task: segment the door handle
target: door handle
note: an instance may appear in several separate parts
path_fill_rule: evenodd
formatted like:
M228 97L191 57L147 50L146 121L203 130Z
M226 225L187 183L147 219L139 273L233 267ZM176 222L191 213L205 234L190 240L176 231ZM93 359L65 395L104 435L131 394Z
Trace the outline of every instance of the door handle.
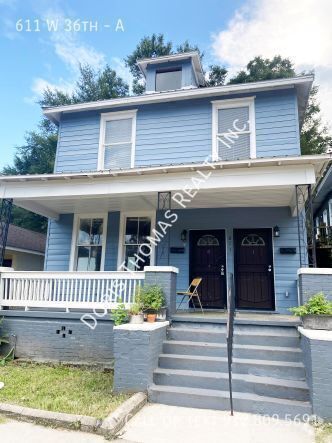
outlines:
M272 265L268 265L268 272L272 272Z
M226 267L223 265L221 265L220 274L221 275L223 275L221 276L225 275L224 268Z

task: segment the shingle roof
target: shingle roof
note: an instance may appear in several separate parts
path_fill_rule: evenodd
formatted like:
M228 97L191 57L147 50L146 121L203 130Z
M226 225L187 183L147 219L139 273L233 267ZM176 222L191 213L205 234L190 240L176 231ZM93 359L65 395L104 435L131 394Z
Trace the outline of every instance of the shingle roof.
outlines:
M9 248L17 248L36 252L45 253L46 235L41 233L36 232L20 227L11 224L8 231L7 246Z

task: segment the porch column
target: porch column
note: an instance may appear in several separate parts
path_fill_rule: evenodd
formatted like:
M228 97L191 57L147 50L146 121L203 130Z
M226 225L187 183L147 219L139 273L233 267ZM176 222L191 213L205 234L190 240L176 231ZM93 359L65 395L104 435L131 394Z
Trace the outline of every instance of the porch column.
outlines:
M166 319L170 318L176 311L176 284L177 276L179 269L171 266L147 266L144 268L145 274L145 278L144 285L156 285L161 286L164 292L165 297L166 301Z

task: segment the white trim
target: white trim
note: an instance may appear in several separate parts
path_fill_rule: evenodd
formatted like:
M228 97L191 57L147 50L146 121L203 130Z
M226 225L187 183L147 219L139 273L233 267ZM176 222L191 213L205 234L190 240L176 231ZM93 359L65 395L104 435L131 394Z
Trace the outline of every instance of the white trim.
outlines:
M255 116L255 96L242 98L222 100L215 100L211 101L212 105L212 161L219 161L219 156L217 139L218 117L218 111L221 109L228 109L240 107L248 106L249 110L249 118L250 140L250 159L256 159L256 139ZM243 132L247 134L247 131Z
M328 205L329 211L329 226L332 226L332 199L329 199Z
M137 109L134 110L120 111L104 113L101 113L100 124L99 142L98 157L98 171L105 170L104 164L105 148L105 142L104 144L105 137L106 121L117 120L132 118L131 152L131 158L130 167L133 168L135 164L135 157L136 135L136 121Z
M326 225L324 226L328 226L328 213L327 209L324 209L323 214L322 212L323 223Z
M172 272L177 274L179 273L179 269L177 267L171 266L147 266L144 268L144 272Z
M152 235L152 231L155 227L156 221L156 211L128 211L130 212L124 211L126 212L121 212L120 217L119 237L118 244L118 251L117 268L119 269L122 264L124 260L124 242L123 242L125 230L125 224L127 217L149 217L151 220L150 236ZM151 244L150 266L153 266L155 262L155 245Z
M297 272L298 275L304 274L325 275L332 275L332 268L299 268Z
M20 248L8 246L6 246L6 253L7 251L9 252L11 251L16 252L20 252L28 254L38 255L41 256L45 256L45 252L42 252Z
M146 103L152 103L173 101L185 99L190 99L220 95L226 95L234 93L274 90L279 88L292 87L303 84L308 84L309 89L314 80L314 76L310 75L284 79L270 80L257 82L202 88L196 88L192 90L181 90L162 93L148 94L137 96L132 96L92 102L54 107L47 107L42 110L44 114L54 121L59 121L61 117L61 112L76 112L94 109L105 109L113 107L136 105Z
M107 233L108 213L75 213L73 220L72 236L71 245L71 249L69 265L69 271L74 272L80 272L75 270L76 254L77 249L76 246L78 233L79 223L80 219L87 218L93 219L96 218L103 218L103 232L102 251L101 260L100 271L104 271L105 259L106 248L107 242ZM83 272L88 272L87 270Z

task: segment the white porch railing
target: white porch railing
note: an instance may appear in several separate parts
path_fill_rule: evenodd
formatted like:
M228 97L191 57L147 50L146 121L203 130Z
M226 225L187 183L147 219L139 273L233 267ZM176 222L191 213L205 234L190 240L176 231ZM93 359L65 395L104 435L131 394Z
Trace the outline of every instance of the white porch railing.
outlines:
M0 306L7 307L43 308L88 309L110 309L118 304L118 299L120 298L127 308L134 302L136 288L141 285L145 277L145 272L27 272L9 271L0 273Z

